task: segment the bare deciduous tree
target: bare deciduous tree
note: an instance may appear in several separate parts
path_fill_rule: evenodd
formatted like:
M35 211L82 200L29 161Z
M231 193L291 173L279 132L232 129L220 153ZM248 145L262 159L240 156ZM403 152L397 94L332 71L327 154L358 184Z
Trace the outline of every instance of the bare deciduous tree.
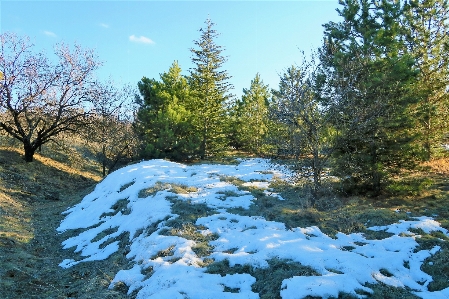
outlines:
M95 70L99 67L100 63L92 50L85 50L77 45L72 49L63 44L56 47L55 53L59 61L53 64L41 53L33 53L29 38L20 37L11 33L5 33L0 35L0 84L0 112L2 116L0 120L0 127L9 135L23 143L25 161L32 162L35 151L44 144L57 138L61 132L77 132L87 121L91 89L94 83L92 78Z
M86 129L86 139L88 143L88 147L93 151L97 160L101 164L103 176L115 169L116 165L122 160L134 156L137 145L137 138L132 127L134 115L133 102L135 92L129 85L122 88L117 88L113 82L108 82L105 84L97 84L91 91L91 96L93 100L93 112L90 118L90 124Z

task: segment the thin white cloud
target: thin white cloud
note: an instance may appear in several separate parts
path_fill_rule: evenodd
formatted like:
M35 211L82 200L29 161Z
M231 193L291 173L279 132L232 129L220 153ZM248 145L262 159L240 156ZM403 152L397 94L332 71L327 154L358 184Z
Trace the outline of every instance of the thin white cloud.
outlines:
M149 38L144 36L140 36L138 37L134 35L131 35L129 38L130 41L133 42L147 44L155 44L155 42Z
M111 27L109 25L104 23L100 23L100 26L107 29L107 28Z
M46 36L53 37L53 38L58 36L53 32L49 31L43 31L43 32Z

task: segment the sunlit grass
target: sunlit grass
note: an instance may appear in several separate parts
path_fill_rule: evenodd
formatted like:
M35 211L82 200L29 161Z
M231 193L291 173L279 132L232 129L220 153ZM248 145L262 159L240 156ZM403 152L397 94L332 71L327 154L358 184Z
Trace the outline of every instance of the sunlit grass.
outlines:
M422 164L424 167L428 167L429 169L429 171L440 174L449 174L449 157L445 157L447 158L440 158L429 161Z
M82 167L73 167L37 153L34 155L35 161L31 163L27 163L20 158L24 154L20 148L2 146L0 149L2 160L0 164L0 245L25 244L30 242L34 237L34 230L32 218L32 203L39 199L50 198L54 200L62 198L66 196L63 192L59 193L53 190L54 186L64 185L69 186L73 182L67 181L67 177L72 177L81 178L87 181L98 182L102 178L94 172L82 170ZM74 185L77 180L73 180Z
M34 230L31 221L31 213L30 209L11 197L5 194L8 190L0 187L0 243L7 243L5 245L13 245L8 243L22 243L22 244L30 242L34 236Z
M62 163L54 159L44 156L39 153L35 153L34 158L37 161L41 163L41 165L36 165L36 163L28 163L22 167L25 169L30 167L35 168L41 168L41 169L50 167L61 171L71 175L78 175L91 180L99 182L103 178L92 171L86 171L81 168L83 167L76 167L70 166L65 163ZM0 151L5 151L14 152L20 155L23 155L23 151L17 148L11 147L0 147Z
M71 175L78 175L83 177L94 181L99 182L102 178L101 176L96 174L89 171L84 171L84 170L68 166L53 159L45 157L37 153L34 157L36 161L38 161L45 165L47 167L52 167L56 169L64 172Z

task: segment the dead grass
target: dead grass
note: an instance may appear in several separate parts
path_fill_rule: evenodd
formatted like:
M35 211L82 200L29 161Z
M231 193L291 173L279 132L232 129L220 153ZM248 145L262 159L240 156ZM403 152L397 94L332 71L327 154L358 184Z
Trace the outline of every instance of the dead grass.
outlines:
M34 231L31 225L31 210L25 204L15 200L10 196L6 194L6 190L4 188L0 188L0 244L12 246L17 242L23 244L30 242L34 235Z
M426 162L422 163L422 167L427 167L429 172L437 174L445 175L449 175L449 157L445 157L447 158L440 158L436 159Z
M140 198L145 198L149 196L154 196L157 192L170 189L171 187L171 185L166 183L158 182L157 181L154 185L148 188L143 189L139 191L138 196Z
M50 158L44 157L38 153L34 155L36 160L40 162L47 167L52 167L67 174L72 175L78 175L85 178L86 179L92 180L97 182L101 180L102 178L101 176L95 173L89 172L82 169L73 168L66 165Z
M34 163L25 163L20 150L2 147L0 151L0 280L1 298L126 298L126 292L108 289L109 284L117 271L127 266L128 261L124 257L127 248L122 248L107 261L94 262L87 265L77 265L69 269L63 269L57 265L71 253L62 249L61 242L69 236L68 234L56 235L56 229L63 218L62 212L82 199L101 178L96 172L89 172L81 167L77 168L38 154Z
M143 189L139 191L138 196L140 198L144 198L146 197L155 195L157 192L165 190L169 190L177 194L186 194L194 192L197 192L197 188L195 187L178 184L159 182L158 180L153 186ZM128 186L126 186L126 185L122 187L123 189Z
M299 263L289 260L274 258L267 261L269 266L266 268L256 268L249 265L242 265L238 264L231 267L228 260L211 263L207 268L207 273L215 274L219 274L222 276L229 274L240 274L247 273L256 278L256 282L252 286L252 291L258 293L261 299L281 299L280 294L282 282L285 279L295 276L321 276L315 270L307 266L304 266ZM231 290L228 292L237 292L240 290Z
M197 188L193 186L189 186L181 184L171 184L171 191L177 194L185 194L194 193L198 191L198 189Z

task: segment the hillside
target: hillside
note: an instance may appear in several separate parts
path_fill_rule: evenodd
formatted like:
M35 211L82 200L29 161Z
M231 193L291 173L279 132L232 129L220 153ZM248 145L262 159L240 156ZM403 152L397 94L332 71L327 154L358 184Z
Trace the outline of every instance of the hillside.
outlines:
M1 298L120 298L123 294L106 288L117 269L109 270L113 266L102 264L93 264L67 270L57 266L68 253L62 250L61 244L63 237L57 233L56 229L63 218L62 212L82 199L101 178L96 174L76 169L51 159L36 155L36 161L32 163L27 163L22 159L20 151L10 148L0 148L0 282Z
M200 266L207 267L208 278L218 273L223 277L242 277L249 283L247 273L258 280L248 294L258 293L261 298L280 298L281 283L291 277L317 277L316 266L308 266L304 263L293 262L294 255L285 255L287 251L274 250L281 258L267 259L269 269L262 269L248 265L230 265L239 259L237 246L244 248L252 231L264 236L274 229L286 239L292 228L301 228L307 238L325 243L336 239L339 231L354 239L353 233L362 232L365 237L351 246L342 245L344 255L362 249L365 244L375 244L376 240L388 243L392 233L368 230L366 226L389 226L401 220L415 221L418 216L434 217L442 225L441 229L426 231L413 224L407 229L417 236L416 244L398 233L401 240L408 240L417 246L413 252L425 252L437 247L416 271L425 276L430 274L433 281L427 280L426 286L430 292L438 292L449 287L449 239L442 231L449 228L448 164L443 160L427 166L425 176L432 179L433 183L419 194L403 192L397 196L381 199L324 197L315 208L307 207L306 192L277 181L270 183L270 194L264 191L269 181L271 169L257 170L247 173L243 166L199 166L190 168L173 164L157 162L132 166L129 170L155 168L158 173L144 172L155 181L142 189L138 178L118 179L120 172L103 183L102 187L95 194L93 187L101 180L96 171L83 169L81 163L64 163L37 155L34 163L25 163L16 149L0 148L0 284L3 298L130 298L126 294L131 283L115 275L122 269L133 278L134 261L124 256L130 252L129 234L125 233L108 239L116 230L102 230L95 222L88 228L74 228L77 224L69 219L87 220L80 212L90 199L79 205L84 196L90 193L98 195L104 192L107 200L109 192L129 193L127 206L118 197L96 211L90 208L90 221L95 221L91 214L97 214L103 220L114 219L131 214L133 192L137 195L136 202L150 196L160 200L169 199L172 209L161 216L162 222L156 220L161 229L134 216L133 221L146 228L133 232L142 241L151 236L166 240L182 240L191 246L202 262ZM120 247L110 255L95 261L81 261L92 256L92 251L82 255L74 252L73 244L64 249L62 243L69 242L88 245L82 241L82 233L91 230L98 233L91 241L107 240L100 247L104 249L117 242ZM411 290L378 283L363 286L373 290L372 298L418 298ZM152 250L160 251L148 258L150 262L163 261L173 266L185 260L176 249L181 244L167 242ZM217 240L218 234L230 240L236 233L229 225L238 227L235 221L248 222L252 216L257 218L242 231L247 238L235 240L231 249ZM204 204L180 200L199 194L202 180L217 194L206 199ZM223 294L238 295L246 283L241 281L235 286L226 286ZM268 252L255 247L244 254L251 261ZM154 268L145 274L146 278L163 275ZM198 228L207 226L213 235L200 235ZM387 280L392 273L382 268L379 273ZM73 206L71 217L60 214ZM195 180L176 179L179 173ZM333 274L342 274L343 269L329 269ZM224 235L220 225L227 225L228 235ZM230 221L225 220L226 212L234 215ZM404 263L401 271L407 271L408 263ZM398 254L405 254L404 249L398 248ZM212 253L217 262L207 258ZM355 298L347 293L341 298ZM112 289L108 289L112 281L116 286ZM158 211L156 205L150 206L153 211ZM261 216L269 222L256 220ZM230 259L220 261L224 255ZM276 236L270 244L276 244ZM369 296L368 290L361 293ZM135 290L130 297L137 296ZM284 200L277 198L278 193Z

